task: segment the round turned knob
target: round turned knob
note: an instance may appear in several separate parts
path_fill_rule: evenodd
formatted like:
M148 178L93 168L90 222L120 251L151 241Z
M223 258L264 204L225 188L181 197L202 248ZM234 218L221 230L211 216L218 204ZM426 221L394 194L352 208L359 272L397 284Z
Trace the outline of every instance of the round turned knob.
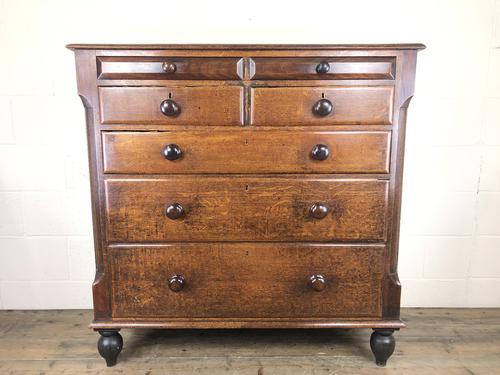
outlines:
M174 117L180 114L181 110L180 106L174 101L171 99L166 99L161 103L160 108L161 112L165 115L170 117Z
M174 144L168 144L163 150L163 152L165 159L172 161L179 159L182 155L182 151L180 147L178 145Z
M329 149L327 145L321 144L317 144L312 148L311 153L312 158L316 160L322 161L328 158L329 154Z
M333 104L327 99L320 99L314 104L313 109L313 113L319 116L326 116L330 114L332 112L333 108Z
M178 203L174 203L166 207L165 214L169 219L174 220L178 219L184 216L185 215L185 211L183 207Z
M170 290L174 292L178 292L182 290L184 288L185 284L185 280L183 276L181 275L174 275L168 279L168 286Z
M310 287L314 290L319 292L323 291L326 287L326 280L323 275L317 274L312 276L311 275L308 281Z
M322 219L328 215L329 209L325 204L321 203L315 203L310 207L309 212L310 217L314 218L315 219Z
M162 70L166 73L174 73L176 70L176 65L174 63L168 62L164 62L162 65Z
M328 62L326 61L321 61L316 67L316 72L319 74L324 74L329 72L330 68L330 66Z

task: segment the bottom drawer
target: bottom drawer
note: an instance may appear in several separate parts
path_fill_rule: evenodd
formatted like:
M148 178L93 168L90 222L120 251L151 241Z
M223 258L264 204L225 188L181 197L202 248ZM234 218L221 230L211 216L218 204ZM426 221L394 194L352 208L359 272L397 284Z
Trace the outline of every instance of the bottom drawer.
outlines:
M217 318L252 318L381 317L384 245L362 246L353 245L297 244L212 243L208 244L191 243L137 247L129 246L111 247L109 252L111 266L113 318Z

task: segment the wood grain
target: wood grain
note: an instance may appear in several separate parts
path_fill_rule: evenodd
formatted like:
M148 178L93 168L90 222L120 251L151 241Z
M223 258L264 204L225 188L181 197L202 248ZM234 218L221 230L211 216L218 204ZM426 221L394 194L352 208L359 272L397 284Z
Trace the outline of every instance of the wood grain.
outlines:
M254 80L283 79L291 80L304 79L322 80L345 79L383 79L392 80L395 76L395 57L337 57L333 58L323 57L315 58L252 58L249 64L250 70L249 77ZM317 66L322 63L327 63L329 68L328 72L320 74L317 71Z
M65 46L70 49L87 49L110 50L170 50L230 50L243 51L268 50L272 51L283 50L342 50L346 51L355 50L353 51L362 50L374 51L381 50L406 50L411 49L420 50L426 48L424 44L418 43L384 44L83 44L73 43Z
M384 247L356 247L284 245L274 245L241 243L237 244L180 244L162 247L112 247L113 317L119 319L149 317L157 318L172 317L219 317L230 318L263 317L267 318L284 317L380 317L380 301ZM308 286L308 277L318 273L324 275L327 281L325 290L318 292ZM182 275L186 281L185 287L177 293L168 290L167 281L173 275Z
M398 75L400 78L400 83L395 94L395 108L394 113L398 126L393 129L391 149L391 165L392 177L390 181L390 189L388 211L388 224L391 229L388 233L388 258L386 266L387 270L386 287L384 293L384 316L389 319L394 318L399 318L400 303L401 297L401 285L399 281L397 267L399 240L402 193L404 158L406 124L408 107L413 96L416 67L416 51L405 51L399 60L398 71Z
M312 125L361 124L383 125L392 123L392 111L394 88L390 86L368 87L354 87L270 87L252 88L251 93L251 124L256 125L281 126ZM312 109L316 102L324 98L331 101L333 105L333 113L327 116L321 117L314 114Z
M98 79L143 79L176 80L194 79L221 80L238 80L243 78L243 60L238 58L178 57L174 56L166 58L156 57L135 57L131 56L113 57L97 57ZM162 66L165 63L174 64L175 71L170 72L165 72Z
M187 177L156 179L109 179L105 181L107 201L107 240L113 242L192 241L355 241L364 240L379 241L385 239L385 220L388 182L377 180L337 180L329 178L249 177L234 177L230 179L219 177L185 176ZM328 216L320 220L309 217L309 209L315 202L321 202L331 208ZM165 217L165 208L172 203L180 203L186 212L182 219L172 220Z
M99 89L101 120L102 124L124 124L128 123L143 124L192 125L241 125L243 121L243 101L244 95L243 88L238 86L215 86L189 87L174 86L161 88L147 87L107 87ZM160 104L165 100L171 98L181 107L181 113L175 117L165 116L160 110Z
M85 109L85 116L87 132L89 168L94 245L96 268L95 278L92 285L94 314L96 320L111 316L110 302L110 286L107 272L105 231L104 196L104 187L101 180L102 160L101 138L99 128L99 111L96 77L95 51L85 50L78 50L74 52L77 67L77 81L78 93Z
M390 132L358 132L354 131L334 132L322 131L310 132L288 131L275 131L257 132L249 130L239 132L227 131L209 132L205 131L151 132L103 132L104 173L154 174L179 173L183 174L200 173L240 173L244 174L257 173L389 173L389 152ZM182 156L177 160L168 162L163 154L164 148L170 144L177 144L182 151ZM318 143L328 147L329 153L327 159L320 161L313 159L310 152Z

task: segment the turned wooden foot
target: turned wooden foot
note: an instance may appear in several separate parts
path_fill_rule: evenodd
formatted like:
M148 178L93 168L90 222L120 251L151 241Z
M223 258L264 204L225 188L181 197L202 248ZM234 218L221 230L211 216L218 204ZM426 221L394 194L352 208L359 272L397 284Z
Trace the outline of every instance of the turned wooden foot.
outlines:
M378 366L385 366L388 359L393 353L395 348L395 340L393 336L394 329L375 329L371 336L370 343L371 349L374 355Z
M97 344L99 353L106 361L107 366L110 367L115 365L117 361L117 358L121 351L123 346L123 341L122 337L117 330L99 330L100 337Z

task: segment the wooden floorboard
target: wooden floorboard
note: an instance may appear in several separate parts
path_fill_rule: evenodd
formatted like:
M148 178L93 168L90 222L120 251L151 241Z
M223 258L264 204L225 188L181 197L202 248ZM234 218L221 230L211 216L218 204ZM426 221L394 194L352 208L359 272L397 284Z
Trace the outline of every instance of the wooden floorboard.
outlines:
M369 347L370 330L144 330L122 330L124 349L115 368L106 368L96 349L98 334L86 328L92 317L91 311L83 310L49 311L0 311L0 374L142 374L146 375L215 374L267 375L324 374L369 374L500 375L500 309L403 309L402 317L409 327L396 333L396 350L385 368L376 367Z

